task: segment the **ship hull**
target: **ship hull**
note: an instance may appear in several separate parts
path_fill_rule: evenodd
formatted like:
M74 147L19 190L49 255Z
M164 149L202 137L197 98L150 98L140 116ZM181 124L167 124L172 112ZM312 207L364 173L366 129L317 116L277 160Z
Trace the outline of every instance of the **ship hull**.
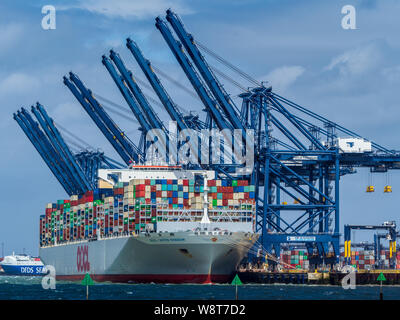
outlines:
M95 281L127 282L138 283L198 283L215 282L222 283L227 282L233 277L239 263L254 243L257 237L256 235L242 232L234 232L230 234L195 234L191 232L176 232L172 233L151 233L146 235L101 239L94 241L84 241L77 243L62 244L50 247L40 248L40 257L45 264L54 266L56 271L56 278L60 280L81 280L88 271Z
M22 265L3 265L1 266L4 271L4 275L9 275L28 276L42 276L44 272L43 270L43 266Z

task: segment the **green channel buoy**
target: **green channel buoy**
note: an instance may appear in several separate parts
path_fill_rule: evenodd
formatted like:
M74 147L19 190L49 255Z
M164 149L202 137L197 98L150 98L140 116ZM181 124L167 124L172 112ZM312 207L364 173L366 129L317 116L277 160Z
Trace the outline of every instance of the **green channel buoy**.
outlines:
M386 279L383 273L381 272L378 277L377 280L378 281L386 281Z
M89 272L88 274L87 272L84 278L81 283L82 285L86 286L86 300L88 300L89 296L89 286L94 285L94 282L90 276Z
M386 281L386 279L383 273L381 272L378 277L377 280L378 281L380 281L380 300L383 300L382 283L384 281Z
M236 300L238 300L238 286L243 284L238 275L236 273L236 275L233 280L231 284L231 285L235 285L236 289Z

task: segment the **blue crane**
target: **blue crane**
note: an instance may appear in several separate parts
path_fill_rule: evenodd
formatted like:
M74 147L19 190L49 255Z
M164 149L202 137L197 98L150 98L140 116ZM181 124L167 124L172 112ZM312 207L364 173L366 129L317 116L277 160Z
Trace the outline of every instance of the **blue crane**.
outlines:
M153 70L150 61L145 58L137 44L128 37L126 45L131 52L134 57L148 80L173 121L176 121L178 126L179 130L183 130L188 128L183 115L182 115L173 101L163 86L161 82Z
M187 57L182 50L182 44L177 40L173 36L168 26L161 18L157 17L156 20L156 26L161 33L174 55L180 65L191 83L196 92L200 98L205 107L207 112L211 113L213 119L220 130L228 129L232 129L232 127L225 117L221 113L218 109L218 105L206 88L201 79L195 70L190 61Z
M117 71L110 60L103 54L102 59L102 64L106 67L117 86L134 114L140 125L143 131L143 135L146 136L149 132L151 139L154 141L147 141L145 144L145 148L149 146L149 143L154 143L157 141L160 143L159 148L156 150L160 156L161 154L160 160L164 156L168 159L167 148L167 141L165 136L165 132L161 129L152 126L148 121L145 116L146 112L142 110L132 95L123 78ZM157 130L161 130L161 132L157 132Z
M21 107L21 111L18 110L16 114L14 112L14 119L15 119L50 169L56 177L68 195L82 194L83 192L75 176L71 173L64 156L59 153L59 149L52 144L57 142L50 138L40 129L39 125L25 109ZM72 155L74 159L82 170L86 178L92 186L96 186L98 181L97 172L98 168L121 168L122 165L109 157L105 156L103 152L85 150ZM71 133L67 132L76 138L82 140ZM83 149L80 145L78 148Z
M383 265L381 257L381 250L382 248L381 243L381 239L390 239L390 234L383 234L377 233L375 234L374 235L374 243L373 250L374 248L375 266L378 268L383 268ZM399 235L398 233L397 236Z
M55 148L61 156L66 164L70 173L79 186L79 193L82 194L88 191L93 189L93 187L85 176L82 170L79 166L68 147L55 126L53 121L48 115L43 106L37 103L36 108L32 106L32 111L38 120L42 128L43 129Z
M145 134L153 128L151 126L145 117L145 113L141 109L136 102L125 83L121 77L115 69L110 60L104 55L102 57L102 63L107 69L126 101L128 105L131 109L136 118Z
M140 88L134 79L132 72L126 68L119 54L112 50L110 50L110 58L114 63L121 75L124 81L128 86L130 90L133 94L145 115L152 128L162 129L166 134L167 132L162 122L156 114L144 95Z
M58 148L54 145L53 140L46 135L39 127L38 123L34 121L29 113L23 108L21 108L21 113L26 121L25 124L31 128L32 132L34 132L39 140L42 144L43 148L46 148L48 152L47 156L55 160L59 164L60 170L67 178L70 183L69 183L74 194L81 192L80 186L75 177L71 172L63 156L60 152Z
M45 138L42 132L40 136L37 130L40 130L37 123L35 121L36 130L31 127L29 120L26 120L23 115L19 110L18 112L13 114L13 119L17 122L28 138L34 146L53 174L60 183L68 195L71 196L74 192L73 186L65 175L58 161L54 157L56 153L54 149L52 149L50 142L44 143L43 138Z
M167 10L167 14L166 18L178 36L205 81L224 112L226 117L229 119L234 128L244 130L244 126L235 109L233 102L223 88L216 77L214 76L205 59L197 47L195 43L192 35L188 34L179 18L171 10Z
M97 151L93 152L88 150L85 150L74 154L75 158L85 173L85 176L91 181L94 186L98 186L98 170L103 168L108 169L115 169L122 168L122 165L110 158L104 155L104 152Z
M140 162L139 158L143 156L138 147L126 137L122 130L112 120L97 100L93 97L92 93L74 73L70 72L70 80L64 76L64 83L70 90L98 127L127 165L131 164L133 162Z

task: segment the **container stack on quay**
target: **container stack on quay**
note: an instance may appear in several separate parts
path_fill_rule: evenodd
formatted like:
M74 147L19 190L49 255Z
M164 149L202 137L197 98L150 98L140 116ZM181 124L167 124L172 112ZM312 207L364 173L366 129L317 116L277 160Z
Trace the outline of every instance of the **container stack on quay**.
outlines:
M280 261L286 264L299 269L303 269L307 270L309 267L309 262L307 252L306 250L285 250L287 251L282 251L280 257Z
M359 251L351 251L351 264L358 269L362 270L366 270L375 269L375 262L376 262L374 250L363 250ZM389 268L390 254L390 250L380 250L380 258L383 268L387 269ZM397 252L396 259L396 269L400 269L400 252ZM340 261L344 262L344 252L341 253Z
M47 246L72 241L102 237L135 234L146 230L150 231L155 230L157 221L163 221L175 216L182 220L182 212L189 212L188 219L192 216L198 218L203 215L204 199L204 186L189 179L170 180L162 179L134 179L127 183L117 183L113 186L100 182L98 192L89 191L81 197L74 195L68 200L59 200L55 203L49 203L46 208L45 214L40 216L40 246ZM255 214L255 187L248 184L248 180L208 180L207 184L208 204L210 218L220 214L217 210L246 210L250 213Z

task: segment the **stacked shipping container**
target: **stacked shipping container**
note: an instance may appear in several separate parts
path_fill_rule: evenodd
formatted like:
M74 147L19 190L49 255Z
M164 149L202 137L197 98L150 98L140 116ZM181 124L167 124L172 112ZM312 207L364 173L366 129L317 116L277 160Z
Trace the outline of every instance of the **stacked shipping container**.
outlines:
M44 246L62 242L94 238L98 235L104 236L128 234L143 231L147 228L154 229L157 219L157 213L159 208L176 211L183 210L201 210L204 204L204 186L188 179L177 180L155 179L135 179L127 183L118 183L111 189L104 189L98 194L91 191L79 198L73 195L70 200L61 200L47 205L45 215L40 215L40 245ZM246 204L254 204L255 190L254 186L249 186L247 180L208 180L208 209L236 210L250 207Z
M365 269L374 269L376 260L375 257L374 250L363 250L361 251L351 251L351 264L357 268L362 270ZM390 253L389 250L381 250L380 255L380 260L384 268L389 268ZM397 251L396 262L396 269L400 269L400 252ZM344 253L341 253L341 261L344 261Z
M307 252L304 250L285 250L287 251L282 251L280 257L280 261L286 264L296 268L303 269L307 270L309 267L309 262Z

